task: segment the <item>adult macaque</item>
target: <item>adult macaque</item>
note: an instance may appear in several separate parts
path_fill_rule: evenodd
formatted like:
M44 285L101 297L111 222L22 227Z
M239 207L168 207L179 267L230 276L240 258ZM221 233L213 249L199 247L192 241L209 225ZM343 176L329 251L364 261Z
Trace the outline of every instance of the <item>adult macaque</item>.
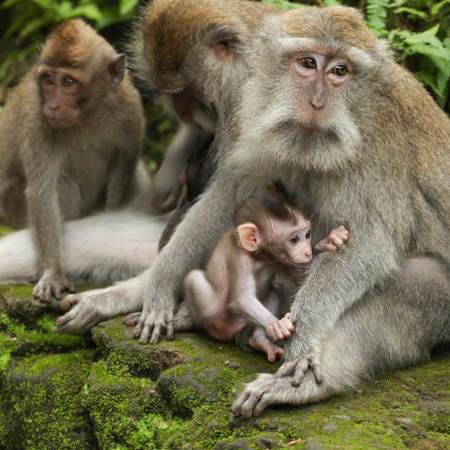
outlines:
M266 14L280 13L278 9L258 2L243 0L212 1L208 0L156 0L150 3L142 16L134 51L141 77L148 91L159 97L166 110L176 114L183 124L173 141L167 149L163 163L153 180L149 198L155 208L162 211L169 211L176 206L182 184L179 177L189 157L209 133L216 133L219 123L228 122L235 103L236 93L248 74L247 50L252 36Z
M294 328L289 319L289 313L280 319L276 318L284 312L281 300L270 308L280 311L276 316L265 307L265 300L270 297L276 273L284 268L299 284L305 276L305 270L313 255L313 249L311 245L311 221L313 214L313 207L308 197L301 192L297 193L288 192L281 183L276 182L266 188L259 188L238 210L236 216L236 228L230 230L223 235L216 247L205 271L195 270L188 273L184 281L184 291L194 321L200 324L211 336L223 341L233 340L248 321L264 329L274 342L289 338ZM271 342L259 330L255 330L249 340L249 346L267 353L269 361L273 362L275 357L283 355L283 350ZM314 253L325 251L334 251L347 241L348 233L345 227L339 227L314 247Z
M37 255L37 263L41 276L33 292L35 297L48 302L54 296L59 299L63 290L75 291L72 283L66 278L61 256L61 237L64 221L79 218L103 207L107 210L113 210L125 203L137 188L136 173L138 157L144 133L144 116L140 98L125 70L125 56L118 53L87 24L80 20L75 19L62 23L49 38L43 49L38 62L23 79L6 105L0 117L0 213L3 223L19 228L27 226L31 228Z
M179 169L173 171L171 177L179 184L179 175L187 157L209 133L214 133L217 137L211 148L219 160L229 147L229 139L225 132L230 129L230 124L238 99L239 90L249 74L249 46L265 15L282 13L278 9L260 3L243 0L154 0L144 12L135 52L138 63L149 90L160 96L165 106L176 113L185 124L175 139L171 154L181 153L176 159L180 162ZM116 315L142 310L147 274L136 278L104 290L83 293L68 300L77 306L58 321L58 330L62 332L78 332L86 330L92 324L91 315L103 320ZM142 317L140 328L146 328L139 341L148 342L149 328L144 325L147 315L147 310ZM157 204L164 203L174 189L163 190ZM160 332L159 326L155 331L154 341L158 340ZM231 226L235 211L231 211L228 222ZM213 240L210 246L211 251L217 240ZM162 191L154 185L155 193ZM166 322L160 318L161 327ZM170 310L176 305L171 301ZM223 140L227 141L222 145L218 142Z
M265 375L249 385L236 402L233 414L248 417L275 403L300 404L319 400L351 388L381 371L411 365L428 359L432 348L448 339L450 316L450 280L448 270L450 258L450 120L411 74L393 60L384 42L375 39L357 10L343 7L321 9L305 8L269 18L253 50L254 76L246 83L241 112L237 121L241 134L228 161L222 163L210 188L191 209L151 269L138 278L83 298L103 301L103 310L108 304L104 298L121 296L138 309L144 299L143 321L138 330L142 342L158 340L162 329L172 338L174 306L186 273L204 265L220 237L230 226L237 208L259 185L275 178L282 180L289 189L305 189L317 210L312 229L329 230L344 223L351 236L347 244L337 252L322 253L310 264L309 273L292 305L291 318L296 330L285 345L284 363L277 376ZM74 328L98 312L83 307L71 319ZM225 139L217 144L230 144Z

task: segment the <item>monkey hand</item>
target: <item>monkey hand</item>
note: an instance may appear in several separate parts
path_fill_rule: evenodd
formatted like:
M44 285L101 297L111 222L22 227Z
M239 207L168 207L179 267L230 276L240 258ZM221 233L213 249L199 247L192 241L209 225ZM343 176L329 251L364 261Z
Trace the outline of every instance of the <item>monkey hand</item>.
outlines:
M39 281L36 285L33 291L33 296L38 299L42 302L51 302L53 296L59 300L63 291L68 291L73 293L76 291L74 286L68 280L64 274L56 274L53 272L45 271L43 275Z
M176 305L175 300L177 297L176 290L165 276L158 277L158 274L153 272L154 266L150 271L142 274L145 280L143 294L143 310L134 331L133 337L139 338L139 344L147 344L149 341L152 345L158 343L161 335L165 330L167 340L172 340L174 331L174 310Z
M335 251L343 245L343 244L347 242L349 235L349 231L343 226L341 226L331 231L327 237L317 243L314 247L315 253L320 253L328 251Z
M285 348L284 362L275 374L276 379L293 375L291 382L292 386L299 386L304 378L309 368L312 370L317 384L322 383L323 379L321 364L322 355L318 349L319 345L311 339L306 339L305 336L299 336L298 334L294 334L289 341L287 341Z
M290 319L290 313L287 313L283 318L273 323L267 330L272 339L276 342L289 338L294 330L294 326L289 319Z

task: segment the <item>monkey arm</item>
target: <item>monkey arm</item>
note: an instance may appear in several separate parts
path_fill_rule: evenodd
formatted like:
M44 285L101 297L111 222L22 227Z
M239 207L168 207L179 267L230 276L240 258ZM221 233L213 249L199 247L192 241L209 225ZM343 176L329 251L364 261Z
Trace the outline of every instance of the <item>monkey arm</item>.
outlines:
M29 159L34 155L39 155L39 160L28 160L24 165L26 171L27 183L26 196L28 217L36 249L38 266L41 271L41 278L34 289L33 295L43 301L51 301L52 294L59 299L63 290L75 291L73 285L69 282L64 274L60 249L63 220L58 197L58 179L61 169L61 156L48 151L38 152L29 148L25 159Z
M153 179L150 200L152 204L156 209L164 212L172 210L176 205L181 190L182 184L180 180L180 176L190 156L204 137L204 132L201 132L196 126L190 125L182 124L176 135L166 150L163 162Z
M130 145L130 148L117 150L113 159L114 162L110 168L108 175L106 191L106 197L105 210L113 210L124 204L129 197L132 182L136 172L136 168L138 157L139 142L135 142L136 145Z
M145 284L142 313L134 334L135 337L140 337L140 343L154 343L158 342L161 332L165 329L168 340L173 337L173 313L175 302L182 290L183 277L191 270L202 267L206 262L220 237L225 231L231 227L236 208L236 190L233 178L227 171L223 170L219 177L215 179L210 187L194 206L189 210L185 218L177 228L173 236L161 252L154 265L144 274Z
M319 383L322 379L320 364L320 343L334 327L340 316L377 283L383 281L398 268L398 257L394 243L394 239L379 220L356 224L351 227L351 238L338 252L328 252L320 254L313 262L308 276L296 296L291 309L291 319L295 326L295 332L285 347L285 362L276 375L285 376L295 372L292 382L293 386L298 386L310 365ZM383 239L385 245L373 247L374 240ZM376 215L372 211L372 217Z

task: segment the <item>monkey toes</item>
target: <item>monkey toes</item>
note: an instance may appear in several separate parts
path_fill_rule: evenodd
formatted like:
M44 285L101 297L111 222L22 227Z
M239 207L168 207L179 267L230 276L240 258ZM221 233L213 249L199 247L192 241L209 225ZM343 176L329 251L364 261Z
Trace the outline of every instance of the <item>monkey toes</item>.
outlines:
M74 293L76 290L74 286L67 279L64 275L44 274L33 290L33 296L43 302L51 303L52 297L55 297L57 300L61 299L62 293L64 291L68 291Z

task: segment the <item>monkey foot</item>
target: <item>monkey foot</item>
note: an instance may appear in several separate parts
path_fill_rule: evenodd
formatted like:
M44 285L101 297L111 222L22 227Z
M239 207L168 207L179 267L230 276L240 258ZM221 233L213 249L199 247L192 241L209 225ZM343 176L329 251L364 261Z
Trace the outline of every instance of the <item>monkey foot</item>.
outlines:
M276 345L268 339L265 335L264 330L258 327L254 331L249 340L249 345L254 349L266 353L268 358L268 362L275 362L276 358L281 358L284 352L282 348Z
M134 327L138 324L140 316L141 316L141 312L135 312L137 313L133 313L126 316L122 321L126 326L130 327Z
M57 300L61 299L63 291L68 291L73 293L76 291L74 286L67 279L64 275L44 274L36 285L33 291L33 296L43 302L51 303L53 295Z
M61 304L61 309L68 312L57 319L55 326L55 331L61 333L79 334L87 331L101 321L107 318L101 311L92 294L97 291L88 291L90 292L67 296ZM89 293L89 297L85 295Z

